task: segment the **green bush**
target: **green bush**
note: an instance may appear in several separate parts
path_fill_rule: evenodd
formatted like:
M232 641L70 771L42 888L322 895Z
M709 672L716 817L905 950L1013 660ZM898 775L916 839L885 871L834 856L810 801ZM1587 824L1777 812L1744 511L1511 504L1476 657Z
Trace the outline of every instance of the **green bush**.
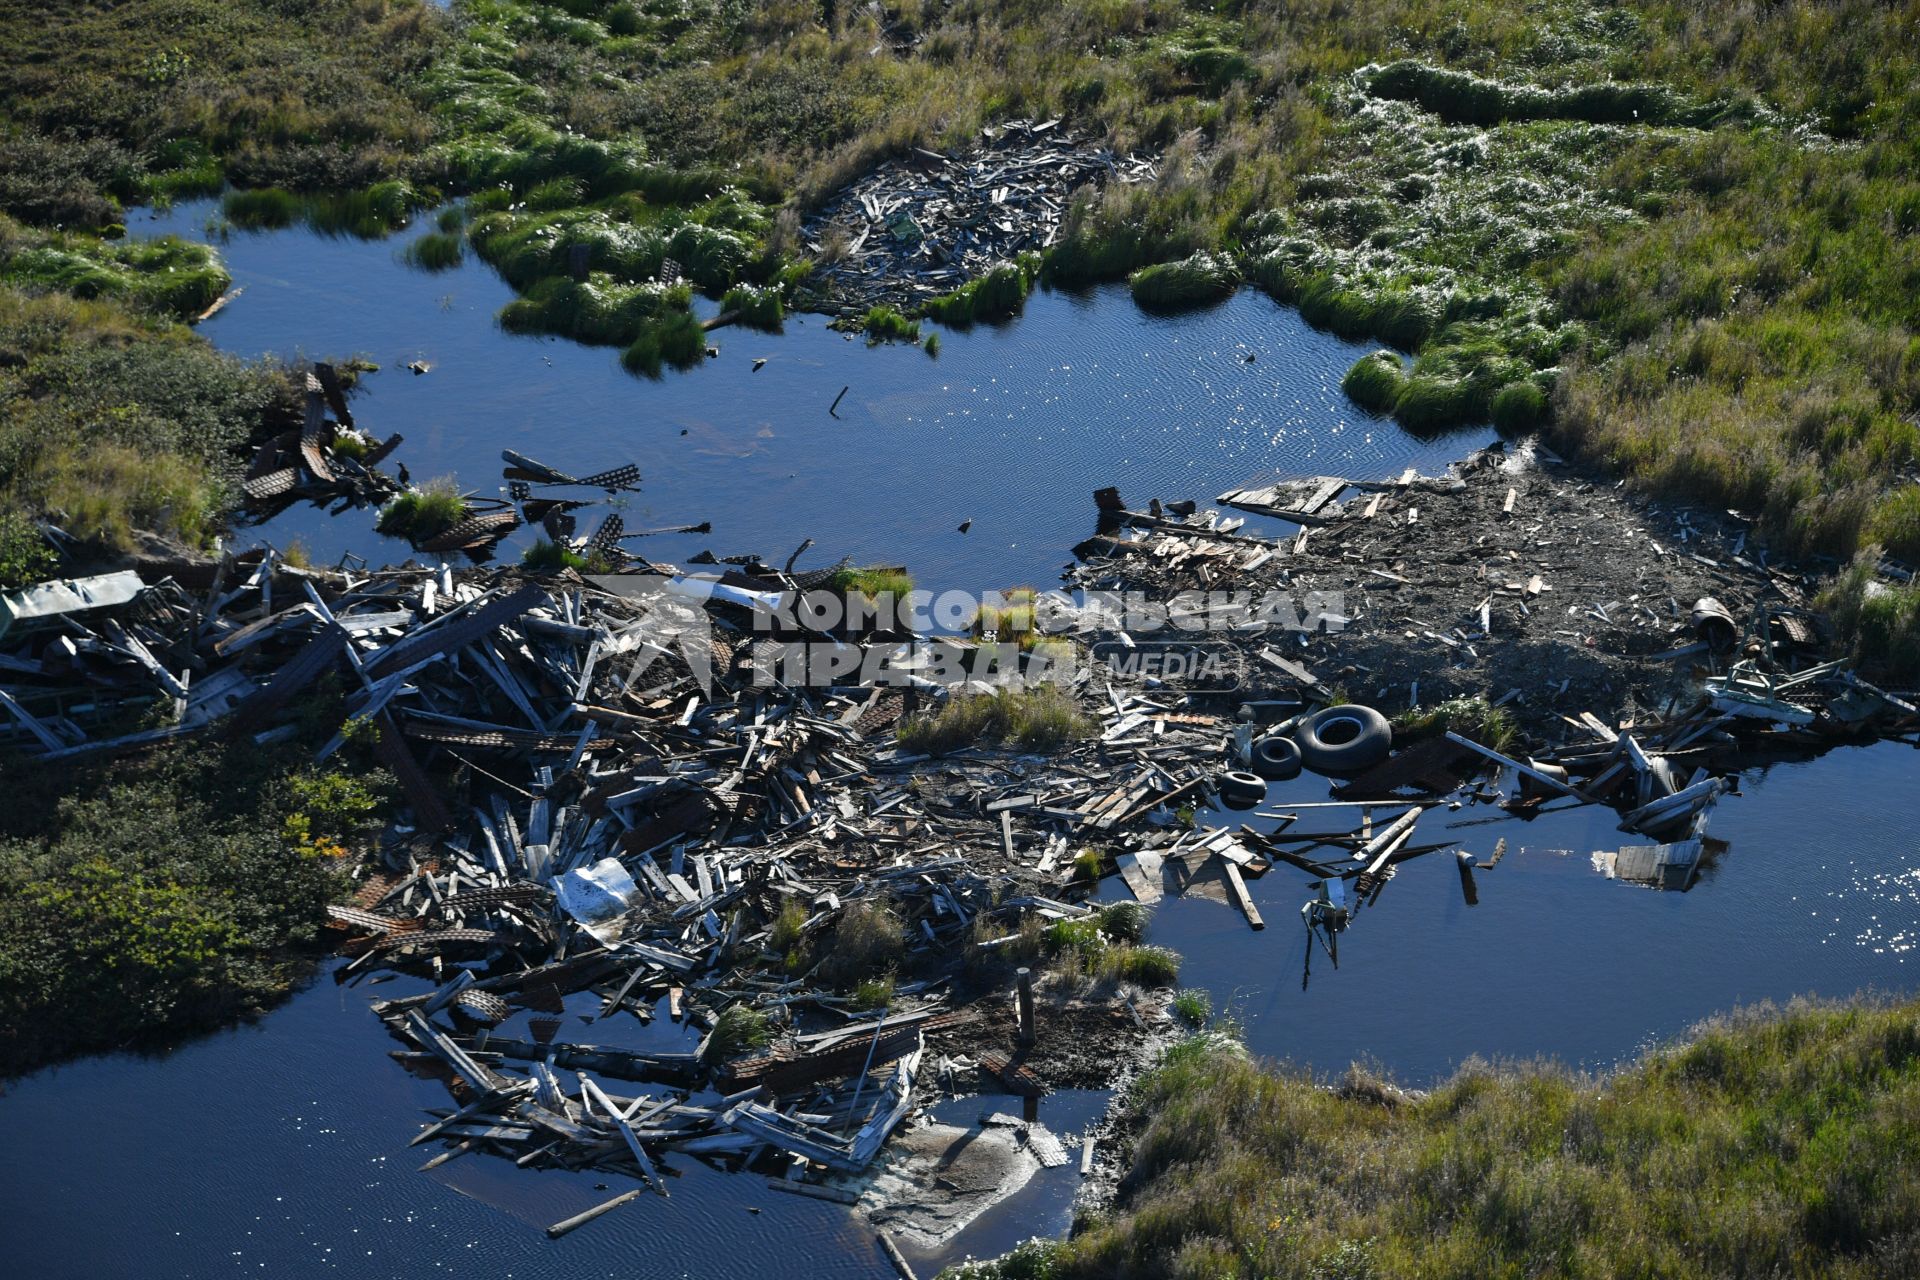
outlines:
M79 1051L118 1047L215 1025L229 1017L263 1008L285 993L311 966L327 904L343 891L345 859L322 852L367 829L359 798L384 792L384 783L357 777L342 783L300 774L315 743L271 748L172 743L141 756L40 767L16 762L8 771L15 804L0 816L0 1076ZM288 819L309 810L330 838L304 844L288 838Z
M1820 597L1820 604L1832 614L1837 634L1861 664L1871 672L1907 682L1920 676L1920 582L1899 584L1882 579L1878 572L1879 548L1870 546L1861 552L1847 570L1826 587Z
M52 572L57 563L57 557L37 528L17 512L0 509L0 591L8 591L45 580Z

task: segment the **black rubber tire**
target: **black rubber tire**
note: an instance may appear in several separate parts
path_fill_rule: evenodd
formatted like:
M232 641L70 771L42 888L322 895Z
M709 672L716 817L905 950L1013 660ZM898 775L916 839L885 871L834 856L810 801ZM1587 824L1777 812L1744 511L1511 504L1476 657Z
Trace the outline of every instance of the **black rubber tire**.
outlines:
M1267 781L1284 781L1297 777L1301 772L1303 763L1300 748L1290 737L1271 734L1256 741L1251 748L1249 769Z
M1266 781L1254 774L1242 771L1227 771L1219 775L1218 790L1221 802L1229 807L1241 809L1252 807L1264 801L1266 793Z
M1352 773L1370 768L1386 758L1392 747L1392 729L1385 716L1373 708L1355 704L1330 706L1316 713L1296 729L1295 734L1303 763L1318 773Z

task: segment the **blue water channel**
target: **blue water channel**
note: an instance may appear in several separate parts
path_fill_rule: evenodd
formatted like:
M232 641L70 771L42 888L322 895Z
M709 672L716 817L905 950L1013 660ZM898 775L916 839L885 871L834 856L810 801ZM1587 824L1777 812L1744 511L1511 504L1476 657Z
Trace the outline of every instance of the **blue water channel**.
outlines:
M1438 467L1486 435L1422 442L1358 412L1337 390L1356 349L1255 294L1177 320L1141 314L1121 292L1037 296L1016 322L946 335L937 360L912 347L868 347L803 316L778 335L719 330L720 357L655 382L626 375L612 351L500 333L492 318L511 293L481 264L427 276L397 263L397 243L331 239L300 229L232 236L222 247L244 295L203 329L229 351L376 360L354 412L375 435L402 432L408 468L492 494L504 446L580 472L634 460L646 475L629 526L714 522L712 537L653 539L654 559L753 551L781 560L805 537L818 543L802 566L848 557L908 563L924 585L973 589L1051 582L1091 523L1091 490L1112 482L1132 499L1211 495L1262 470L1370 475ZM1920 759L1906 744L1887 743L1749 771L1716 812L1711 832L1728 844L1686 894L1629 887L1596 873L1590 855L1628 842L1605 809L1576 809L1523 822L1471 807L1422 819L1422 839L1460 839L1485 862L1501 837L1508 847L1468 908L1449 853L1407 863L1343 938L1338 972L1319 954L1302 989L1304 876L1283 867L1250 884L1268 928L1256 934L1236 909L1198 898L1166 902L1151 927L1261 1053L1331 1074L1364 1059L1417 1086L1472 1060L1550 1058L1601 1069L1733 1005L1798 996L1912 991L1920 932ZM420 1173L429 1150L405 1145L444 1086L412 1078L386 1057L394 1043L365 1005L412 988L337 986L330 971L260 1022L143 1056L98 1056L15 1081L0 1099L0 1203L16 1274L42 1276L883 1277L893 1272L849 1212L680 1160L670 1199L647 1197L555 1243L540 1228L606 1197L595 1176L528 1171L472 1156ZM914 1258L921 1271L1066 1228L1078 1175L1073 1167L1046 1171L939 1253ZM405 559L407 548L374 537L369 519L291 512L249 537L304 541L316 558ZM1041 1118L1065 1135L1090 1124L1103 1095L1067 1092L1042 1103ZM1326 781L1309 776L1273 787L1265 812L1327 800ZM199 233L211 210L199 205L132 228ZM663 1012L627 1040L664 1048L688 1037ZM1352 810L1297 809L1296 830L1350 828ZM957 1117L1011 1106L992 1098L945 1104Z

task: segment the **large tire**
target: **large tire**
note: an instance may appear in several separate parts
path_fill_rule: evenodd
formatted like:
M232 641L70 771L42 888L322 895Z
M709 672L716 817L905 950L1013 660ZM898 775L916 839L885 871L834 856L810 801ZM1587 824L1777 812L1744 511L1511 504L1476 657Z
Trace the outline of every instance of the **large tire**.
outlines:
M1352 773L1370 768L1386 758L1392 747L1392 729L1386 718L1378 711L1366 706L1350 704L1327 707L1316 713L1296 730L1295 735L1304 764L1318 773Z
M1222 803L1231 808L1242 809L1254 807L1264 800L1266 792L1266 782L1254 774L1242 771L1226 771L1219 776L1218 791Z
M1298 776L1302 768L1302 758L1299 746L1289 737L1271 734L1256 741L1250 752L1250 771L1269 781L1285 781Z

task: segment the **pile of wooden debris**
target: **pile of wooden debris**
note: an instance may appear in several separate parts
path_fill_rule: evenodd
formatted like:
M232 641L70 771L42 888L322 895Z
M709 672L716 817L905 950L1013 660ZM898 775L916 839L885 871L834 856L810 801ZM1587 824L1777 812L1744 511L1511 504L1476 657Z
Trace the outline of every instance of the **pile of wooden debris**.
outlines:
M1037 252L1055 244L1075 190L1115 182L1130 184L1154 179L1156 161L1138 156L1120 157L1052 121L1014 121L984 131L983 148L959 158L920 148L879 167L833 196L802 228L808 253L822 264L810 284L851 315L880 303L910 306L950 291L1025 252Z

